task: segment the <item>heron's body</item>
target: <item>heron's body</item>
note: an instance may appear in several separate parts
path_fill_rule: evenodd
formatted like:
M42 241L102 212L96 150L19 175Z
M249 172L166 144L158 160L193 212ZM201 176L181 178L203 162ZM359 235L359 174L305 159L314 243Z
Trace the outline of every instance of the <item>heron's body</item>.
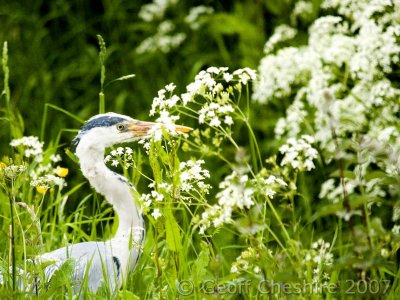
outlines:
M47 281L51 279L56 271L61 269L68 259L73 263L74 270L69 281L73 289L74 293L81 290L85 277L87 277L87 288L91 291L97 291L105 283L113 293L122 283L121 272L121 264L116 254L114 254L113 247L110 241L105 242L86 242L75 244L55 250L51 252L42 255L38 258L42 263L49 262L52 264L44 269L45 280Z
M84 282L87 282L87 288L95 293L103 284L107 284L110 291L115 292L125 281L130 271L134 269L140 255L145 235L145 226L141 210L134 197L134 187L127 179L107 168L104 162L105 149L115 144L133 141L151 136L152 130L160 124L135 120L129 117L113 113L93 116L81 129L74 141L76 148L76 154L79 159L82 173L89 181L92 187L106 199L113 207L119 219L117 232L111 240L97 242L84 242L70 245L38 256L34 261L49 264L44 271L46 283L68 260L73 263L74 269L70 283L75 294L80 291ZM176 125L175 130L179 132L188 132L191 128Z
M113 207L120 220L116 234L111 240L99 242L86 242L70 245L39 256L38 260L42 262L53 262L45 270L46 279L50 279L56 270L60 268L67 259L72 260L75 266L72 279L76 290L81 289L81 283L87 279L87 288L94 292L106 282L112 292L120 288L127 275L135 266L139 257L145 233L145 226L141 211L134 198L134 188L124 177L108 169L104 162L104 153L106 148L118 142L130 141L130 139L120 138L108 138L118 134L118 130L114 129L116 124L124 124L135 120L128 117L111 113L92 117L83 127L76 139L77 141L76 154L79 159L82 172L96 191L104 196Z

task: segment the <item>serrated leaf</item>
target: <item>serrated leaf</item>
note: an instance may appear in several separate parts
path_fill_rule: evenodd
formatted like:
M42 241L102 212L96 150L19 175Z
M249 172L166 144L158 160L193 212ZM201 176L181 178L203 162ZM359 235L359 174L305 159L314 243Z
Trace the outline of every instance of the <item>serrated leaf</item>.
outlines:
M330 204L319 207L317 211L311 218L310 222L313 222L318 219L325 216L337 214L335 213L339 211L344 209L341 203L333 203L335 204Z
M201 246L202 249L199 254L195 262L194 263L193 269L193 273L195 277L199 281L200 281L205 277L207 268L210 260L210 254L208 246L204 243L202 243Z
M175 252L179 252L183 249L181 236L179 227L174 216L173 215L171 210L167 208L164 212L165 219L166 239L168 249Z
M155 144L156 143L150 142L149 156L149 160L151 168L153 172L154 178L157 183L160 182L161 182L162 176L160 166L158 160L158 150Z

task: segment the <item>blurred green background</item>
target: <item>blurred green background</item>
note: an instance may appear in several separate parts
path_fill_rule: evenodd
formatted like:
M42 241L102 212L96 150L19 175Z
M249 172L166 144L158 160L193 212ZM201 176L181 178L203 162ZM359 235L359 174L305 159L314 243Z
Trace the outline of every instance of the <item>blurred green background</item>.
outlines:
M165 85L173 81L178 87L178 92L183 90L200 70L209 66L227 66L233 69L243 67L256 68L262 55L265 41L277 24L293 22L290 18L290 13L296 1L287 0L281 1L163 1L170 4L159 19L145 21L139 17L139 12L148 1L10 1L1 0L0 5L0 42L8 41L11 97L12 104L22 115L25 125L25 135L39 135L45 103L52 103L84 119L98 113L98 95L100 88L100 66L98 57L99 47L96 35L100 34L106 42L108 53L106 63L106 82L128 74L136 74L136 78L112 83L106 87L106 110L131 115L137 118L147 119L153 97ZM146 39L155 35L158 27L165 19L174 25L171 34L182 33L186 36L181 44L167 51L156 50L138 54L137 48ZM81 125L62 113L50 109L43 139L47 141L52 140L62 128L77 128ZM214 13L202 15L199 28L192 29L191 24L185 21L192 7L201 6L211 7ZM9 136L7 120L0 123L0 137L1 141L0 151L7 154ZM63 134L62 141L66 143L72 139L73 134ZM296 27L306 26L310 21L303 20ZM4 103L0 103L0 108L4 108Z
M298 37L293 43L306 43L307 28L317 16L317 12L308 19L297 20L290 17L297 0L199 1L180 1L176 0L160 1L80 1L76 0L34 1L10 1L0 0L0 45L7 41L9 58L11 101L12 108L21 114L24 125L23 136L38 135L48 148L60 136L60 148L57 152L63 156L62 165L70 169L68 186L73 187L83 179L77 165L63 153L82 124L66 114L47 105L56 106L85 121L99 112L100 70L98 34L102 36L107 46L105 93L105 110L125 114L141 120L153 120L149 115L151 104L159 89L172 82L177 86L176 95L183 91L199 71L210 66L227 66L232 70L245 67L256 69L263 55L264 44L277 25L285 23L295 26L299 31ZM265 157L276 150L273 129L277 119L285 113L286 104L265 106L253 103L251 122ZM184 34L185 38L179 45L165 49L154 47L148 51L137 51L142 43L157 36L160 27L167 22L171 28L165 35L167 39L176 34ZM3 96L0 100L0 154L11 155L9 145L11 134ZM200 6L210 8L212 13L200 15L195 22L186 21L193 9ZM217 186L222 175L229 169L216 167L213 160L210 166L215 172L211 183ZM71 212L83 197L79 195L71 195L68 207ZM152 4L155 17L151 20L144 20L141 14ZM238 128L236 134L244 144L248 141L246 128ZM126 74L135 74L135 78L107 83ZM2 91L4 74L0 72L0 86ZM180 120L184 125L197 126L186 120ZM314 7L318 10L320 0L314 0ZM233 151L229 156L234 159Z

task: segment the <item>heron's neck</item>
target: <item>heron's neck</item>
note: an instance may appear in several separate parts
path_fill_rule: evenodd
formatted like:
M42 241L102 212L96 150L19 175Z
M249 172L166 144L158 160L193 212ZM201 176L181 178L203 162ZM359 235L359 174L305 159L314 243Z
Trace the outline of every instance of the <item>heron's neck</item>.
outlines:
M95 189L99 193L105 196L106 200L111 204L118 215L119 219L119 224L116 237L130 236L136 228L144 228L143 217L141 211L134 198L132 188L124 177L114 172L107 168L104 162L104 149L93 147L84 148L78 146L76 153L80 160L81 169L84 176L88 179L90 183Z

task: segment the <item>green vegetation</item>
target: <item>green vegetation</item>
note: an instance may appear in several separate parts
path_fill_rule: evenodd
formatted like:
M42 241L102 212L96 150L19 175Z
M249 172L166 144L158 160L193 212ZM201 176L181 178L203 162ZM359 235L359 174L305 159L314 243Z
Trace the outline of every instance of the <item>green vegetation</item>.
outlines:
M280 299L284 298L303 299L396 299L399 293L400 205L400 86L397 80L400 68L400 7L397 2L360 0L286 1L204 1L203 5L189 1L168 0L144 4L139 1L109 1L86 3L75 1L35 1L25 4L15 1L1 4L2 83L0 103L0 280L0 298L73 298L70 277L74 266L68 262L57 271L49 283L44 282L43 265L34 265L30 259L37 255L72 243L110 238L116 230L117 219L110 205L90 188L69 145L82 123L94 114L112 111L125 114L138 119L181 124L195 128L188 136L173 136L166 130L157 133L148 141L115 147L108 152L105 160L109 167L127 177L136 186L146 221L146 239L141 259L119 292L113 296L106 286L94 296L83 282L82 298L96 299ZM30 286L33 279L30 273L41 279L37 291Z

